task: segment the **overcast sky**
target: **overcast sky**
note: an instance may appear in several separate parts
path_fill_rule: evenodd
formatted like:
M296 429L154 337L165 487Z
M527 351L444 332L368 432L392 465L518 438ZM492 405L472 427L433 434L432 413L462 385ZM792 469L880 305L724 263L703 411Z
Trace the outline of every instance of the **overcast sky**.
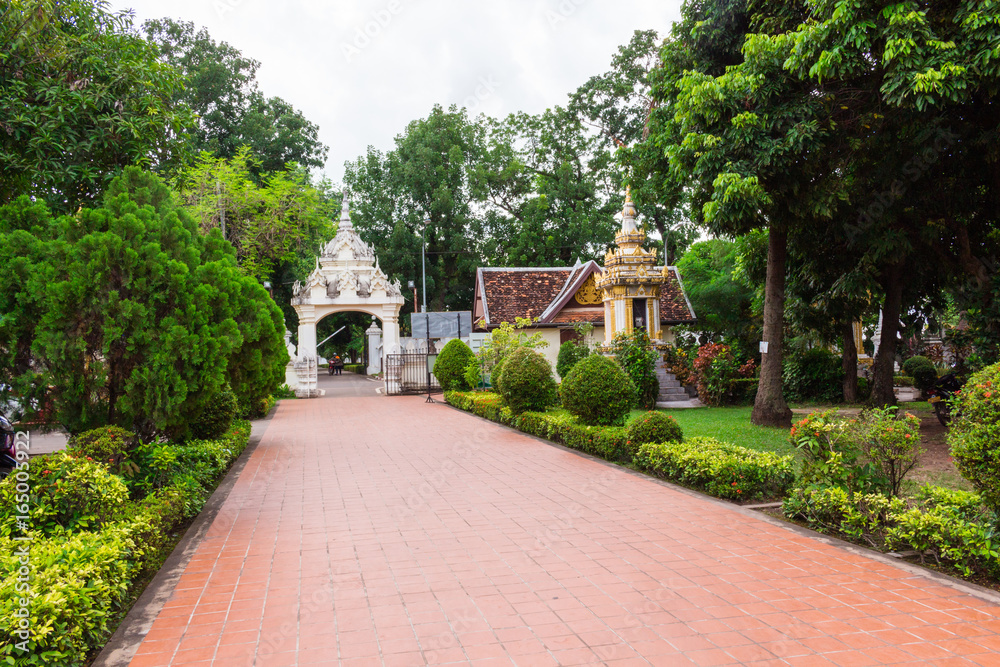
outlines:
M215 41L226 41L262 64L256 76L264 95L282 97L320 127L320 138L330 149L325 173L336 182L342 177L344 162L362 156L369 145L386 151L410 121L427 116L434 104L455 105L500 117L516 111L536 113L566 101L566 96L591 76L606 71L618 46L627 43L635 29L656 29L662 36L679 16L680 0L654 2L637 0L502 0L482 3L475 0L356 0L352 2L241 0L112 0L113 9L134 9L137 27L143 20L168 16L206 27Z

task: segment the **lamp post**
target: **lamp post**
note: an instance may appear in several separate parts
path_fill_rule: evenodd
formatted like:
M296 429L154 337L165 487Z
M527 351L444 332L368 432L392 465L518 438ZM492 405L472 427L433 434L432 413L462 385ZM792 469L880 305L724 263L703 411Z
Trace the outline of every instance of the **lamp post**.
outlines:
M414 313L420 313L420 308L417 296L417 289L416 284L414 280L408 280L408 288L413 291L414 307Z
M431 221L428 214L424 219L421 229L422 235L422 311L425 315L426 321L426 351L427 355L425 364L427 372L427 398L425 402L430 403L435 402L431 395L431 373L430 364L431 360L430 345L429 318L429 314L427 310L426 295L426 230Z

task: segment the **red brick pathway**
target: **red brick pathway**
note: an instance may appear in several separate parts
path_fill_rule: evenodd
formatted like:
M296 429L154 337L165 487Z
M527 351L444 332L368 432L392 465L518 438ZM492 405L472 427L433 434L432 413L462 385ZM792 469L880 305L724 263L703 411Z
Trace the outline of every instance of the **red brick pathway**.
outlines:
M283 402L221 511L139 649L131 665L414 665L456 663L482 665L716 665L745 664L872 665L877 664L1000 665L1000 608L921 575L832 546L741 512L540 442L418 397L319 398Z

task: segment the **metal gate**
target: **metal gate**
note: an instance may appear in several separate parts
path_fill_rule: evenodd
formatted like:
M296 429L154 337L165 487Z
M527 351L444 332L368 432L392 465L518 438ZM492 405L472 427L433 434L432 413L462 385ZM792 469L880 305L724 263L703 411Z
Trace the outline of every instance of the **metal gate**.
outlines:
M440 386L433 374L428 371L437 355L429 355L425 353L406 353L402 354L386 354L385 383L386 395L394 395L417 394L440 391Z

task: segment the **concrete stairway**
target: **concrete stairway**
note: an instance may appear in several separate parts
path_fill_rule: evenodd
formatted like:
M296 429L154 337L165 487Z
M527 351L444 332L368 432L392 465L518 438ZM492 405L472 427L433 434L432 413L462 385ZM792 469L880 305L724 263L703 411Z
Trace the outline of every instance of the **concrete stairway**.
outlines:
M660 388L657 400L658 404L662 402L666 403L688 401L689 398L685 390L675 376L666 370L664 362L661 360L656 362L656 372Z

